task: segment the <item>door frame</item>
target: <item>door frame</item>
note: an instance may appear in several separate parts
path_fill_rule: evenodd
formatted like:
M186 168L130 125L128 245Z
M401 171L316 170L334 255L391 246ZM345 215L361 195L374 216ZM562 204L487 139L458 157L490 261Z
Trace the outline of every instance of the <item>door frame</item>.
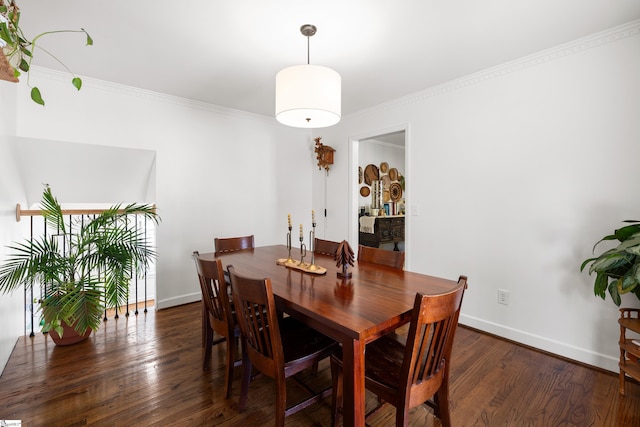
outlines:
M359 239L359 208L358 204L359 186L358 180L359 144L361 140L374 138L374 137L397 132L404 131L405 137L405 182L411 183L411 156L409 155L411 151L411 146L410 127L409 123L404 123L380 129L368 131L355 135L349 137L349 178L351 183L349 193L349 210L348 214L349 222L349 240L353 248L357 248ZM410 234L411 224L410 217L407 213L410 199L410 185L407 185L403 195L405 199L405 252L409 252L411 233ZM410 256L405 256L405 269L410 269Z

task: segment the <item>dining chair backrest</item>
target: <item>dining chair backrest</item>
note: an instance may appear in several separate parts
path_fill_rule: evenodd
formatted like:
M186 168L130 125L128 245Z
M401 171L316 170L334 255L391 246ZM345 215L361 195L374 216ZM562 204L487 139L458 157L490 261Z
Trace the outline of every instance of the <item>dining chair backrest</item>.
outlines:
M450 292L437 295L426 295L418 293L415 300L400 377L401 381L399 389L409 400L405 403L407 414L409 408L419 405L434 396L441 387L444 381L448 381L448 376L451 360L451 352L464 292L467 287L467 279L464 275L458 279L458 285ZM439 396L440 400L448 400L448 396Z
M224 271L221 260L205 259L196 251L193 255L196 265L204 305L215 330L221 330L232 331L233 319L229 319L231 311L228 286L224 279Z
M287 408L286 379L308 368L317 368L319 361L330 356L337 346L336 342L307 326L291 316L281 317L277 312L270 278L256 279L238 274L232 265L227 267L232 286L232 296L241 331L243 354L242 386L238 408L242 413L247 401L252 366L264 374L274 379L276 384L276 397L275 424L280 427L284 426L285 417L307 407L313 403L318 402L331 393L331 386L315 393L309 386L304 385L310 396Z
M208 259L201 256L198 251L194 251L193 256L196 266L202 297L203 308L202 329L203 343L205 350L203 365L203 369L208 369L211 357L212 346L226 341L225 397L229 399L231 392L231 383L233 379L233 367L239 364L235 361L236 349L235 339L239 336L239 329L231 305L229 294L229 285L225 279L221 259ZM222 338L214 341L214 331L218 333Z
M254 235L250 235L246 236L239 237L219 238L214 238L215 255L222 253L254 248Z
M449 292L433 295L416 294L414 301L408 333L404 341L395 333L387 334L367 344L365 355L365 387L378 396L379 404L367 413L367 416L375 412L386 402L396 407L396 426L408 426L410 409L422 404L426 404L434 409L434 415L439 418L443 427L451 427L449 404L449 373L451 362L451 352L464 292L467 287L467 277L461 275L456 286ZM342 399L342 351L336 351L331 357L331 365L334 394L332 400L332 426L336 425L339 403Z
M315 237L314 244L314 253L322 254L331 256L335 256L337 251L340 244L339 242L332 241L316 238Z
M379 265L391 267L398 270L402 270L404 266L405 253L398 251L392 251L360 245L358 247L358 262L362 262L371 263Z
M284 366L284 358L282 350L282 343L278 325L278 318L270 279L255 279L237 274L233 266L228 266L229 275L231 279L234 304L243 338L247 345L243 347L252 363L262 372L272 378L278 375L278 366Z

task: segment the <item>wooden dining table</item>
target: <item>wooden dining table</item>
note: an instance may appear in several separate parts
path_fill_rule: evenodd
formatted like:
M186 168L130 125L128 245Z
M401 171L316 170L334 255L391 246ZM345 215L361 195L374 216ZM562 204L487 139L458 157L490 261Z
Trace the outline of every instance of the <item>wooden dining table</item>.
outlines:
M326 269L326 273L321 275L303 272L278 264L276 260L287 258L288 251L285 245L273 245L219 254L225 269L232 264L238 273L258 278L271 278L277 308L298 319L342 344L344 378L343 383L343 422L345 426L364 426L365 410L365 391L364 356L366 344L409 322L416 293L436 294L448 291L456 286L457 281L406 271L400 271L387 267L357 261L347 269L352 273L351 278L343 279L336 274L343 269L336 266L336 261L330 256L315 254L315 264ZM300 260L300 249L292 248L292 258ZM213 259L216 255L209 253L200 255ZM310 262L310 253L305 257L305 262Z

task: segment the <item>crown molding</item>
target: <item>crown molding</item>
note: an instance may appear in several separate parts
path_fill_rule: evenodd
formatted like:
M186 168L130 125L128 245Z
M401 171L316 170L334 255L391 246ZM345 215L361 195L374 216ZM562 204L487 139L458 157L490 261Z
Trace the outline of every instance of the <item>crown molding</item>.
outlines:
M384 103L343 117L343 121L368 116L395 109L406 105L415 103L447 93L490 80L515 72L579 53L640 34L640 19L625 24L548 49L490 68L399 98Z

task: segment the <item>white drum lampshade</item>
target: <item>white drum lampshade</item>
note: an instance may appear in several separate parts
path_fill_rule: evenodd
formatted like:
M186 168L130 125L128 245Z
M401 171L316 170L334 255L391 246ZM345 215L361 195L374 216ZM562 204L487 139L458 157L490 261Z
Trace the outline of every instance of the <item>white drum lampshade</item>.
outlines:
M282 70L276 75L276 100L275 105L276 119L281 123L289 126L303 128L319 128L331 126L339 122L341 117L341 77L337 72L329 68L322 66L305 64L289 67Z

